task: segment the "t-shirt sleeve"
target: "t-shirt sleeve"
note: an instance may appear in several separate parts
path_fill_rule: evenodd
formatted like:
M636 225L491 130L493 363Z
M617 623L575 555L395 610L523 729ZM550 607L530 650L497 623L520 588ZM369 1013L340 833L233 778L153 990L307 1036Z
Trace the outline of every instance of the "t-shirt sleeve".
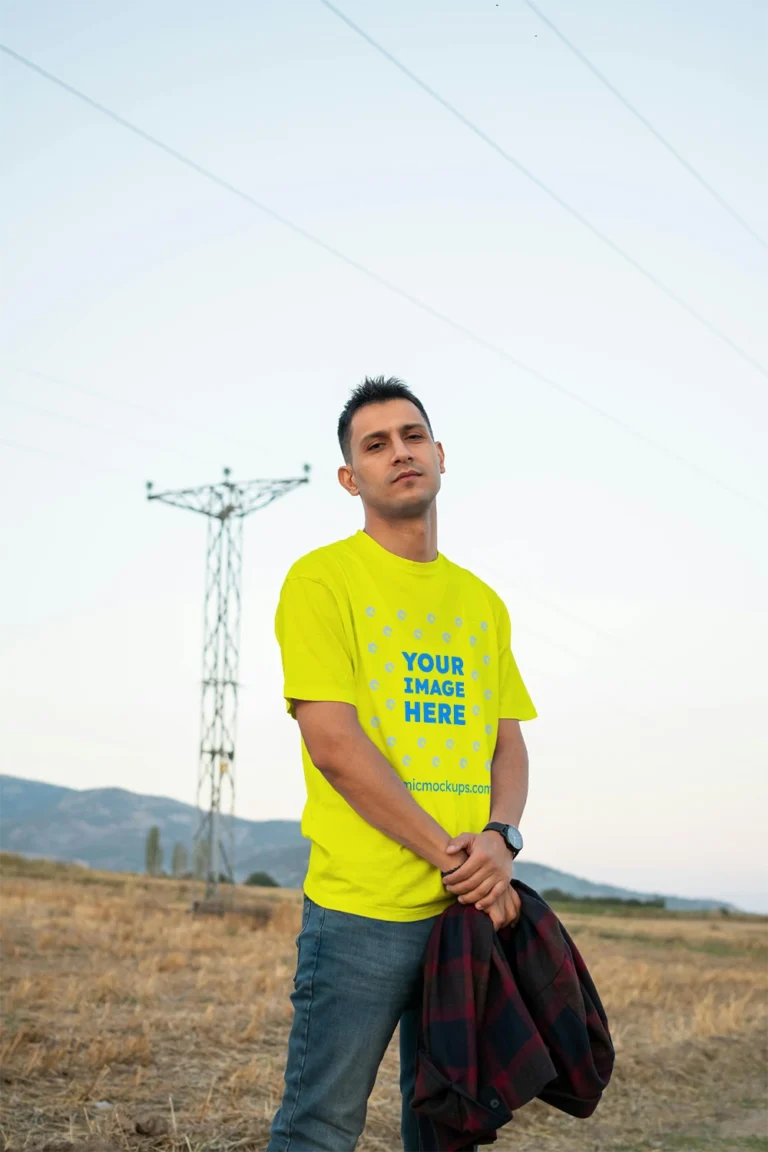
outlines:
M537 713L520 673L511 648L511 621L506 605L498 599L497 632L499 647L499 719L531 720L537 717Z
M284 681L283 689L287 711L295 719L294 700L324 700L356 704L355 679L352 657L339 605L331 589L321 581L301 576L288 576L283 584L275 619L275 631L281 652Z

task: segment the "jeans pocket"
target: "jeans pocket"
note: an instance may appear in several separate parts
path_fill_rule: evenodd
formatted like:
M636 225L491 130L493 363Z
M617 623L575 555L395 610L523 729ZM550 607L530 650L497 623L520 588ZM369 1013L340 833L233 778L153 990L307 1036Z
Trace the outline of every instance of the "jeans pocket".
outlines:
M298 979L299 967L301 960L302 941L308 927L313 904L309 898L304 896L301 927L299 933L295 939L295 943L297 950L297 964L294 976L294 989L296 988Z
M312 906L312 901L305 895L303 899L302 924L302 931L306 928L309 918Z
M303 897L303 902L301 928L299 934L295 939L295 943L298 949L300 942L301 936L307 928L312 908L312 901L306 896Z

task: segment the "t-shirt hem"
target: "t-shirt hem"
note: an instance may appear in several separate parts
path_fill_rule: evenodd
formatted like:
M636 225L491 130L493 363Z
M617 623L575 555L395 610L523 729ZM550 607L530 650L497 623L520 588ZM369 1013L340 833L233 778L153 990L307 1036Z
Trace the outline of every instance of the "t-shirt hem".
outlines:
M504 719L513 719L522 722L538 718L538 713L535 709L529 710L518 709L515 715L511 715L512 709L507 709L499 712L499 720Z
M316 904L328 910L346 913L371 919L400 922L413 922L429 919L440 915L455 902L455 896L429 905L415 908L406 908L379 904L373 905L367 900L342 899L325 894L321 886L316 887L311 880L305 881L303 888L305 895Z
M339 702L356 706L356 699L353 692L336 688L322 687L316 687L284 685L284 698L287 710L295 719L293 701L297 700Z

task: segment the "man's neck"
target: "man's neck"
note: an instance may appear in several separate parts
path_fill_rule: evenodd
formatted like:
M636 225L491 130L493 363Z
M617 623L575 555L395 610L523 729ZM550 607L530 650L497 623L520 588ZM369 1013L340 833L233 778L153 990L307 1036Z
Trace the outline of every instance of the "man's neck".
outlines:
M437 557L437 527L436 510L434 506L424 517L411 520L386 521L369 512L366 516L364 531L386 550L405 559L423 563L434 561Z

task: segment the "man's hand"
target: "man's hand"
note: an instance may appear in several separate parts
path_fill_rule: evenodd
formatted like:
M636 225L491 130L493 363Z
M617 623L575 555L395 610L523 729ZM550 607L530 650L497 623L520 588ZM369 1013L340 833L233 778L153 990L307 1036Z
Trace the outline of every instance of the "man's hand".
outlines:
M490 831L477 834L464 833L452 840L446 850L450 857L462 852L468 853L469 858L459 869L443 879L447 890L458 897L461 904L473 904L479 909L485 911L509 889L513 868L513 857L499 833Z
M485 910L491 919L496 932L516 922L520 915L521 903L520 896L512 886L508 885L499 897L489 906Z
M305 745L315 767L330 785L367 824L421 857L437 869L447 871L466 860L466 854L460 850L449 855L445 849L450 842L448 833L416 800L387 759L361 728L355 707L344 702L291 699Z

